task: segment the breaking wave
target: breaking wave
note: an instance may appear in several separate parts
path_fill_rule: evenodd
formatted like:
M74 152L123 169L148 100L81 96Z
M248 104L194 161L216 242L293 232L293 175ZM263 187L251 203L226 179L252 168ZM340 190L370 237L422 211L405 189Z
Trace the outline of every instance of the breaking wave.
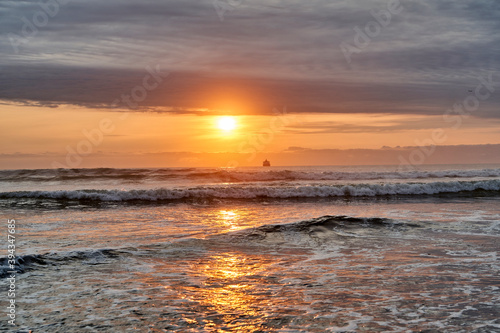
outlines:
M345 216L333 216L328 215L316 218L284 224L278 224L264 225L256 228L246 229L223 235L218 235L214 237L220 238L226 236L234 243L239 241L245 243L264 240L276 240L276 236L289 236L293 234L297 236L292 238L294 243L308 243L310 237L320 234L325 241L337 239L339 237L357 237L365 235L373 235L375 229L385 232L392 230L402 231L411 228L420 228L422 225L384 218L365 218Z
M35 199L79 200L107 202L148 201L152 202L157 201L201 199L247 199L270 198L276 199L299 198L353 197L395 196L400 195L408 196L429 195L485 191L495 194L500 191L500 179L472 181L457 181L418 183L414 182L404 183L329 185L320 184L299 186L285 185L277 186L241 185L236 184L224 185L199 186L190 188L165 188L137 190L100 190L92 189L64 191L28 191L0 192L0 199L24 198Z
M354 171L350 172L344 171L308 171L274 170L265 171L261 170L253 170L249 171L206 168L197 169L193 168L145 169L125 169L98 168L94 169L51 169L29 170L0 170L0 181L14 182L33 181L39 182L50 181L118 180L139 182L148 181L158 181L176 179L184 179L194 181L204 180L214 182L254 182L277 181L297 181L346 180L411 179L454 178L471 178L478 177L485 178L500 177L500 169L462 170L428 171L390 171L368 172Z

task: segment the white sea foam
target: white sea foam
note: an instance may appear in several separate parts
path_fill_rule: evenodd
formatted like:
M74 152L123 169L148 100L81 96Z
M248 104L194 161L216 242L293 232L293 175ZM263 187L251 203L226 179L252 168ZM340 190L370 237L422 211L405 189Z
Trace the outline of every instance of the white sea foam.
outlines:
M239 185L235 184L223 186L201 186L189 188L164 188L145 190L95 190L91 189L66 191L34 191L0 192L0 199L17 198L80 200L117 202L122 201L150 201L196 199L245 199L268 198L314 198L337 197L367 197L405 195L411 196L420 195L431 195L449 193L471 192L479 190L493 192L500 192L500 180L470 181L456 181L421 183L354 184L350 185L318 185L296 186L285 185L277 186Z

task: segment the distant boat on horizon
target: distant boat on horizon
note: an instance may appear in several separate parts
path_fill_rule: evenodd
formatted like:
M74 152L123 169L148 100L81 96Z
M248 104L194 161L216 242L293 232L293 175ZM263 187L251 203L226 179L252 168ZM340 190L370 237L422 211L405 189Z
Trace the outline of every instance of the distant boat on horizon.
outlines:
M263 163L263 166L266 167L270 167L271 165L269 160L268 162L267 158Z

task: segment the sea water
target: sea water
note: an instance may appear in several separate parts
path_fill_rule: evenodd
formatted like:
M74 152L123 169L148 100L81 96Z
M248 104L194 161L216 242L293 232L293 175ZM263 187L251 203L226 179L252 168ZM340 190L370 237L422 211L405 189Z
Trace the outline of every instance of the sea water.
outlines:
M209 168L24 170L0 170L0 215L4 225L2 235L7 240L7 220L16 219L16 326L9 325L6 309L1 316L0 330L16 332L255 332L500 332L500 165L440 165L400 171L394 166L285 167L222 169ZM2 299L7 299L9 272L6 241L2 241L0 268Z

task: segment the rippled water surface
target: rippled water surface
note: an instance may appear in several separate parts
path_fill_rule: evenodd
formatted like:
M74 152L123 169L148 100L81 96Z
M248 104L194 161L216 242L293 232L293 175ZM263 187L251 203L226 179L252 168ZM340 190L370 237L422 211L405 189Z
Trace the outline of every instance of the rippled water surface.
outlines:
M11 328L2 318L0 331L64 332L500 332L500 258L500 196L493 190L471 192L354 197L278 198L263 197L247 200L233 198L181 201L108 201L29 196L22 197L4 196L0 201L2 219L16 218L19 268L17 283L17 328ZM464 181L497 180L496 175L475 172L462 177ZM5 259L1 259L2 290L6 290ZM437 181L445 182L450 172L442 170ZM272 185L265 181L260 188L281 186L272 179ZM302 178L300 186L307 186L307 181ZM396 181L383 179L380 184Z

